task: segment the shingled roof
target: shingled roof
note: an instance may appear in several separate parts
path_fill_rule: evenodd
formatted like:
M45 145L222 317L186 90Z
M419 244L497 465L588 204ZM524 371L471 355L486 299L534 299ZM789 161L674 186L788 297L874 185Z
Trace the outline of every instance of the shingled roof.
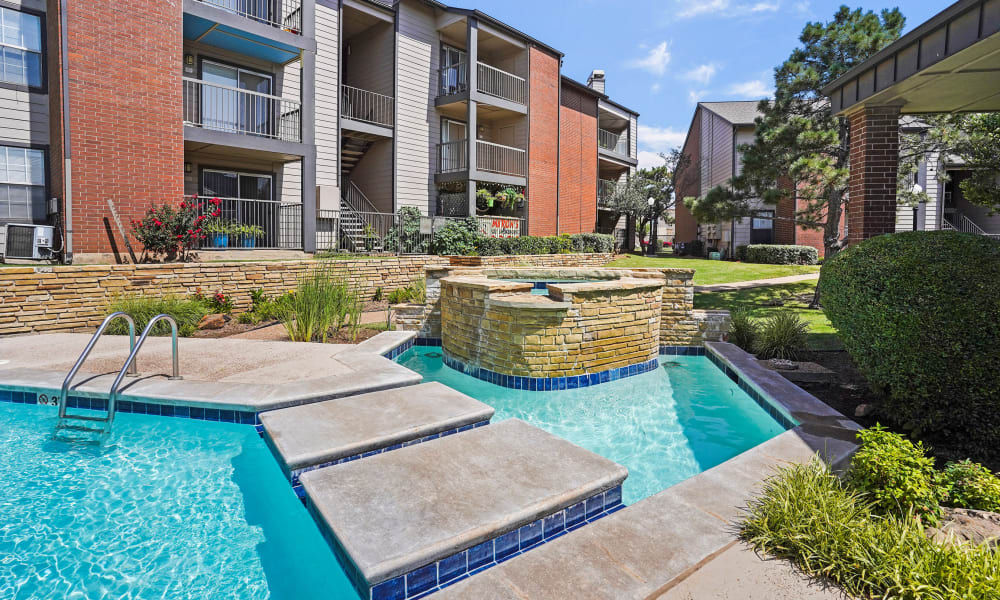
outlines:
M753 125L755 118L762 115L757 108L759 101L754 100L752 101L701 102L700 101L699 105L715 113L727 121L735 125Z

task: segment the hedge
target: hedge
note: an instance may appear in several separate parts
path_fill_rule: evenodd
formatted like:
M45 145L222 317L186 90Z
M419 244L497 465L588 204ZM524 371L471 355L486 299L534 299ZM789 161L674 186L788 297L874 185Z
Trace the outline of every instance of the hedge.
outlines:
M576 252L581 253L609 253L614 251L615 239L613 235L588 233L554 236L524 236L508 238L494 238L481 235L474 218L461 221L453 221L435 233L431 249L435 253L445 255L469 255L474 254L482 256L555 254Z
M823 308L858 367L884 399L885 415L916 435L945 440L950 447L981 459L1000 460L1000 243L979 235L941 231L900 233L872 238L827 260L821 269L820 288Z
M752 244L753 245L738 246L736 250L736 259L744 262L762 264L801 265L813 265L817 264L819 257L817 249L809 246L797 245L786 245Z

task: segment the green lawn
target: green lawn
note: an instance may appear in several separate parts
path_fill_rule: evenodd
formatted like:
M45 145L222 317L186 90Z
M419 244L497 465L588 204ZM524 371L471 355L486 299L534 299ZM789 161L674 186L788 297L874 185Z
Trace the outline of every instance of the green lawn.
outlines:
M749 307L752 315L759 318L765 317L775 312L789 310L798 314L809 326L808 347L813 350L840 350L842 346L834 328L821 310L808 309L808 304L815 287L815 282L799 282L789 284L720 292L703 292L695 294L694 305L696 309L726 309L731 310L742 306ZM768 306L768 304L781 299L786 300L783 306Z
M695 285L707 285L803 274L819 272L820 266L756 264L688 258L658 257L646 257L634 255L629 255L611 262L609 266L626 268L633 267L690 268L696 270L694 281Z

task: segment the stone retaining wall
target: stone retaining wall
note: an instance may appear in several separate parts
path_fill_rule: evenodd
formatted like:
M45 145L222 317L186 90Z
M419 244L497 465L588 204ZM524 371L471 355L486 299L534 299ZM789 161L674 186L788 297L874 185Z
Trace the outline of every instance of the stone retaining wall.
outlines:
M85 265L0 268L0 335L60 331L91 331L101 322L111 300L122 294L187 296L201 289L206 295L219 290L233 298L237 313L250 307L250 290L263 288L268 295L278 295L294 289L302 275L320 263L314 259L270 262L176 263L141 265ZM386 293L408 285L424 275L425 268L441 268L463 258L504 259L523 264L549 265L554 263L564 265L596 261L603 264L612 259L611 255L564 254L547 256L481 257L404 256L323 261L336 277L344 277L368 300L380 287Z
M449 256L450 264L457 267L491 267L514 266L549 267L595 267L604 266L615 259L615 255L610 253L593 253L589 254L520 255L488 256Z
M614 281L550 286L551 296L530 295L532 284L506 282L476 277L453 276L441 279L441 310L443 347L448 356L468 365L507 375L537 378L554 378L601 372L655 360L659 352L661 279L627 277Z

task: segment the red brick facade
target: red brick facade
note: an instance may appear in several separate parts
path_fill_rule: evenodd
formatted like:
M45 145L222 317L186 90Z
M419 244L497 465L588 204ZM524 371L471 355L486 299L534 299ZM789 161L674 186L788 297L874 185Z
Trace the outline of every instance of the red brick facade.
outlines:
M675 222L674 242L691 242L697 238L697 222L691 213L683 203L683 199L689 197L699 197L701 193L701 132L702 110L697 109L689 133L682 150L683 154L689 162L685 166L678 174L678 179L676 187Z
M589 233L595 230L597 215L597 144L598 136L597 113L598 108L596 97L568 85L563 85L559 121L560 132L559 151L559 233Z
M529 119L528 169L528 234L533 235L553 235L558 233L557 210L559 155L559 140L558 136L559 118L560 58L532 45L529 51L530 70L528 115Z
M181 61L182 55L182 0L120 0L115 2L63 1L62 6L68 15L68 53L74 246L74 253L126 252L107 207L107 198L114 201L126 228L131 219L139 217L152 202L179 202L183 193L183 146ZM57 21L58 12L50 12L50 22ZM62 156L60 148L53 149L53 158ZM52 180L62 187L61 176Z
M895 232L896 196L899 144L899 107L870 107L850 115L850 171L849 200L847 209L848 227L848 244L854 244L874 236Z

